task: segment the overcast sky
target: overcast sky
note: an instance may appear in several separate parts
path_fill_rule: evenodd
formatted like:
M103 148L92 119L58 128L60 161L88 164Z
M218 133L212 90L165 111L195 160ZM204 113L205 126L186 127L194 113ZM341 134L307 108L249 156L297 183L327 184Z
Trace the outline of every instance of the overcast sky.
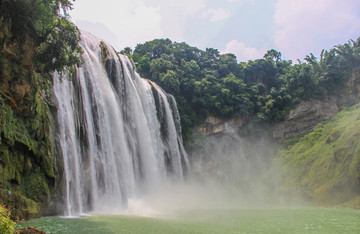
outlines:
M134 48L137 44L159 38L167 38L177 42L183 42L201 49L210 48L216 48L222 53L234 53L240 62L263 57L268 49L275 49L281 52L284 58L293 60L302 59L311 52L318 58L322 49L330 49L336 45L345 43L350 39L356 40L360 35L360 0L100 0L76 0L74 8L70 13L73 21L80 29L88 31L109 42L115 49L120 50L128 46Z

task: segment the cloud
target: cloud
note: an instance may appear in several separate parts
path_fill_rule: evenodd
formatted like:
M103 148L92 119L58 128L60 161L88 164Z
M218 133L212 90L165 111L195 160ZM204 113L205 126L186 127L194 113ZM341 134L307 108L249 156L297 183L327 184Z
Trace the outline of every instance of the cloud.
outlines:
M237 3L241 4L248 3L255 4L255 1L257 0L225 0L228 2L233 3ZM264 1L269 1L267 0L266 0Z
M262 58L265 53L265 49L262 49L260 50L256 48L248 47L243 43L236 40L232 40L226 44L226 48L224 52L223 50L222 53L232 53L236 55L238 61L244 61L253 60L257 59Z
M70 12L73 21L81 28L85 27L84 29L108 41L118 50L120 50L126 46L135 47L137 43L143 42L157 38L163 37L164 33L160 26L160 22L162 18L159 11L159 7L147 6L145 0L140 0L136 1L130 0L124 0L120 1L114 0L103 0L100 5L98 0L88 0L86 1L74 1L74 10ZM106 25L104 30L100 30L99 25ZM110 35L109 31L110 31L115 35ZM87 24L83 24L86 20Z
M76 25L81 29L85 31L90 32L95 35L102 39L106 38L106 41L112 45L113 47L117 48L121 46L121 39L118 38L116 34L111 31L107 26L102 23L94 23L89 21L83 20L78 20L77 22L76 20Z
M358 0L315 0L304 0L300 1L296 0L278 0L275 6L274 22L278 28L275 34L275 42L277 49L284 53L285 57L292 59L302 59L311 52L317 56L322 49L330 49L337 44L343 43L351 39L355 39L359 36L360 28L360 20Z
M175 14L176 15L185 15L183 16L193 15L197 13L201 10L205 8L207 0L171 0L173 1L165 0L145 0L148 6L159 7L164 10L169 10Z
M188 26L190 19L198 14L206 7L206 2L209 0L174 0L170 1L166 0L145 0L147 6L155 7L159 9L159 14L161 17L159 24L160 27L165 36L170 39L176 41L185 41L185 32Z
M207 18L211 21L209 22L215 22L224 20L230 17L230 13L229 10L223 8L219 8L217 9L208 9L203 11L201 15L201 17L205 19Z

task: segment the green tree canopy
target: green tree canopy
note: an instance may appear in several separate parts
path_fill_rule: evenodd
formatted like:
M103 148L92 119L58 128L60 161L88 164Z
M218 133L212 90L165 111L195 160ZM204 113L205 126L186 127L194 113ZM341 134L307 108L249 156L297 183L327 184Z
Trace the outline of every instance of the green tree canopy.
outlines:
M304 61L294 65L291 60L283 60L280 52L273 49L267 51L263 58L252 61L238 63L235 54L222 54L216 49L208 48L204 51L186 44L174 42L168 39L159 39L137 45L132 55L139 73L144 77L154 80L166 91L174 95L179 104L179 108L185 133L197 122L209 115L228 117L236 115L242 116L259 121L276 121L284 119L292 108L302 100L313 98L321 98L328 94L339 91L349 77L349 73L360 65L360 40L349 42L343 45L339 45L329 51L323 51L318 59L312 54L307 55Z
M57 70L62 70L66 67L80 64L79 54L82 52L78 44L80 37L77 27L67 20L68 14L68 10L70 10L73 2L69 0L1 0L0 5L1 21L6 24L10 25L11 37L3 40L9 43L15 40L21 43L30 38L33 40L36 51L34 62L38 70L47 72Z

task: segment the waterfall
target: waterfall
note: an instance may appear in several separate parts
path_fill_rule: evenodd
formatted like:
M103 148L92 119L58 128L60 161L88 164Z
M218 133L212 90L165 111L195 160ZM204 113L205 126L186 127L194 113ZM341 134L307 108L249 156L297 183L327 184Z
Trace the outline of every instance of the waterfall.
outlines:
M58 143L63 160L64 176L63 174L65 215L77 215L92 212L100 212L109 209L126 209L129 199L138 197L160 186L165 183L183 179L185 173L188 169L188 159L182 144L179 114L173 97L165 92L153 82L142 78L136 73L133 63L125 56L116 53L112 47L89 33L83 32L80 44L84 52L82 56L83 65L72 73L54 73L54 92L58 105L57 117L58 123Z

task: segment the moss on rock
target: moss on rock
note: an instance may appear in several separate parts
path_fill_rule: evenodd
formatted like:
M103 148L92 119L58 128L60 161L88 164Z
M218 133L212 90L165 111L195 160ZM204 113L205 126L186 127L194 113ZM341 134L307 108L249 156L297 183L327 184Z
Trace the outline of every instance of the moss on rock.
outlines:
M283 171L282 184L282 189L302 194L309 200L321 204L352 204L356 207L360 197L360 104L359 104L342 111L330 121L326 123L320 124L310 133L302 137L300 141L287 149L280 152L278 158L289 169Z
M39 214L42 204L46 204L50 199L55 179L54 166L53 135L51 129L51 114L47 103L51 82L51 75L47 74L40 74L33 71L33 67L28 60L30 58L20 55L25 51L30 51L34 49L31 42L25 42L23 48L15 43L6 42L0 48L0 73L1 77L0 84L0 175L1 201L10 207L12 214L25 218L33 217ZM4 24L0 24L0 29L4 28ZM0 38L4 36L4 32L0 33ZM7 194L10 190L11 195Z

